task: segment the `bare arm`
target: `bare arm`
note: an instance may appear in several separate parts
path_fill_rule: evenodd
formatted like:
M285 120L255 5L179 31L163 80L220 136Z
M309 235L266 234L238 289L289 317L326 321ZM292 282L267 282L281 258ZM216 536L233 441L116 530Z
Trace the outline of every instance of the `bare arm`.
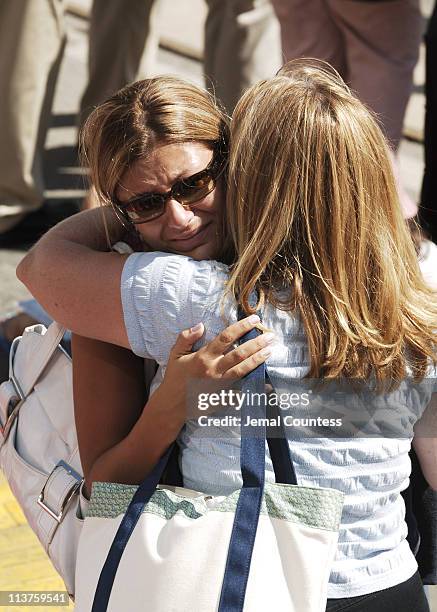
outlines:
M72 340L73 364L73 388L76 426L82 466L85 477L87 478L93 464L100 455L126 437L140 416L147 398L144 376L144 360L133 354L130 350L96 340L73 335Z
M437 490L437 393L434 393L431 400L422 417L415 426L415 433L413 441L413 446L416 453L424 476L429 485L432 489Z
M181 333L171 353L164 380L142 410L140 404L141 393L137 382L143 377L136 373L137 380L129 382L129 356L117 357L117 348L109 348L109 364L100 365L101 372L111 376L107 391L102 391L104 384L103 379L96 375L101 358L106 359L104 349L97 347L97 353L85 340L76 341L73 363L77 356L75 383L75 410L80 452L83 459L85 482L85 494L88 495L93 481L108 481L133 484L140 483L170 445L177 437L187 418L186 387L191 378L205 378L211 380L238 379L267 359L268 355L263 352L269 342L262 336L228 352L236 339L255 325L246 319L230 326L214 340L194 354L190 352L193 343L203 335L203 326L194 331L187 330ZM94 351L98 358L95 364L88 361ZM111 370L118 362L124 371ZM81 378L82 368L86 368L85 379ZM79 355L79 351L88 351L88 355ZM130 383L132 388L126 389Z
M123 317L120 290L120 278L126 257L115 253L108 253L108 244L102 219L103 213L108 223L111 241L120 239L125 230L115 218L111 210L94 209L77 214L54 227L28 252L17 268L18 277L53 318L79 335L102 340L129 348Z

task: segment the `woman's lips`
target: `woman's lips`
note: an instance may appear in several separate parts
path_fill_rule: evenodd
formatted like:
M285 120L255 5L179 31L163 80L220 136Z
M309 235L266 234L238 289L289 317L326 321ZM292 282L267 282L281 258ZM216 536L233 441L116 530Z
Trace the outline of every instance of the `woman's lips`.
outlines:
M174 239L170 242L176 243L177 250L184 250L182 251L190 250L202 244L205 238L206 231L211 224L210 222L186 237Z

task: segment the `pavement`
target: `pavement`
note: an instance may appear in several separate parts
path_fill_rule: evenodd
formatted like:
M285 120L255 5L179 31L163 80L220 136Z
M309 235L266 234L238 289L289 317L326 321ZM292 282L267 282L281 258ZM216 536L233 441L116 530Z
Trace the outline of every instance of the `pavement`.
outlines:
M12 495L4 478L0 472L0 591L65 591L65 587L61 579L53 567L37 538L30 529L22 512ZM14 612L18 610L31 612L35 610L35 606L0 606L6 612ZM67 606L51 606L47 609L53 612L71 611L75 608L71 604Z
M51 126L46 143L45 160L46 189L45 196L49 203L56 206L79 200L85 195L85 178L83 170L77 166L76 151L77 132L75 123L81 95L87 80L86 62L88 19L91 0L67 0L67 14L68 42L57 86ZM63 590L62 583L27 524L0 473L0 590ZM203 25L206 14L206 6L203 0L160 0L159 13L160 47L157 54L155 73L175 74L199 84L203 84L203 77L201 60L203 52ZM409 137L403 140L400 150L400 161L401 171L407 191L417 201L419 196L423 167L423 149L422 144L424 105L423 87L424 73L422 49L420 60L415 72L415 88L409 104L405 124L405 134ZM14 308L17 300L30 298L28 291L15 277L15 267L26 251L26 247L0 248L0 317ZM434 0L421 0L424 16L429 15ZM437 612L437 587L432 587L433 612ZM28 610L27 606L13 609ZM63 607L58 610L74 609Z

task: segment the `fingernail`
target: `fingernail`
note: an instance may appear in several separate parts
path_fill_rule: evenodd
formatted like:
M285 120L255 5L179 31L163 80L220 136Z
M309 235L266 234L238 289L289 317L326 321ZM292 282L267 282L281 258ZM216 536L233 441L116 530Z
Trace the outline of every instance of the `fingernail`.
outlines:
M267 343L271 343L273 342L275 338L275 334L271 332L267 332L269 333L264 333L262 336L263 341Z
M266 348L264 348L261 352L261 356L267 358L272 355L272 349L268 347Z
M193 333L198 331L202 328L203 324L204 323L199 323L194 326L190 328L190 332L194 332Z
M261 321L258 315L254 314L249 317L249 322L255 324Z

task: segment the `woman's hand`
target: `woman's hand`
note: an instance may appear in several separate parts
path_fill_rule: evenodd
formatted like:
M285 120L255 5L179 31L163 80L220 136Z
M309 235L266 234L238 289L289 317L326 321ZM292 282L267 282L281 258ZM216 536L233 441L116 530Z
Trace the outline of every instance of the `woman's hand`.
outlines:
M269 346L274 339L274 333L265 333L235 348L235 343L245 334L255 328L260 322L258 315L252 315L227 327L211 341L194 353L191 352L194 343L200 339L205 331L202 323L180 333L172 349L165 376L178 376L186 380L190 377L215 379L240 379L266 360L272 352Z
M208 384L215 380L220 388L231 381L239 380L266 360L272 353L270 345L274 339L274 333L265 333L239 346L235 346L237 341L245 334L255 328L260 321L258 315L252 315L227 327L211 341L207 345L192 353L192 346L203 336L205 326L201 323L180 333L171 351L168 363L163 381L156 393L161 405L171 407L171 422L177 423L176 428L181 428L186 420L188 403L187 398L190 382L197 381L202 381Z

